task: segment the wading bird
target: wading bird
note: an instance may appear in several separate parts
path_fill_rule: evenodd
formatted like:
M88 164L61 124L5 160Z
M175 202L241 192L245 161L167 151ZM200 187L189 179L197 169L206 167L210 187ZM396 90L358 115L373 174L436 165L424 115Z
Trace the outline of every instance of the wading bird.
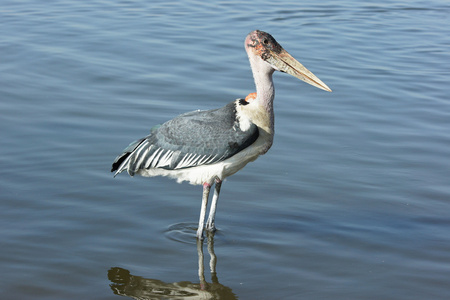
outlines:
M248 34L245 40L245 48L248 55L256 87L256 93L251 93L244 99L238 99L218 109L188 112L152 129L149 135L130 144L114 161L111 172L115 172L114 177L126 169L131 176L137 174L148 177L157 176L167 176L175 179L179 182L187 181L195 185L203 184L203 191L197 238L201 239L205 224L205 217L210 190L215 181L215 187L208 219L206 223L206 230L215 231L215 214L222 181L268 151L272 144L274 135L274 113L273 109L274 91L272 76L275 70L287 73L323 90L331 92L330 88L296 60L268 33L256 30Z

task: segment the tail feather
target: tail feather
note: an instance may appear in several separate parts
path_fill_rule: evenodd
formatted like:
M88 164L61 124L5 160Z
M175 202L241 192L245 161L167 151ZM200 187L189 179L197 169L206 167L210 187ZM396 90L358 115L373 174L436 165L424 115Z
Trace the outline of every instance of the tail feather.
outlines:
M117 171L114 175L114 177L118 174L125 170L125 168L127 164L123 163L128 159L130 155L145 139L145 138L134 141L130 145L125 149L124 149L123 153L117 156L112 165L111 172ZM129 174L132 175L134 174Z

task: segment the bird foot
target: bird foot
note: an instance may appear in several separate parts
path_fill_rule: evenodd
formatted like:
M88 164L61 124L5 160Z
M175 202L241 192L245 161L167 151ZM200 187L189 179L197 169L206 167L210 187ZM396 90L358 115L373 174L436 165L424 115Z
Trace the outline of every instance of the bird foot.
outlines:
M215 232L217 230L214 224L214 223L210 224L207 224L205 228L207 231L211 232Z
M203 231L197 231L196 238L201 241L204 239L203 235Z

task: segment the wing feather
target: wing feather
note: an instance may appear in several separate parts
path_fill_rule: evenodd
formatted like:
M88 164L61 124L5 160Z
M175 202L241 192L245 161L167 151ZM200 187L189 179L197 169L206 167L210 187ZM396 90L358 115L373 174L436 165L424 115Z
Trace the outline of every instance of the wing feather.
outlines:
M115 175L125 170L132 176L141 169L161 168L171 170L187 168L220 162L230 157L249 146L260 136L257 128L253 123L247 131L241 131L236 113L236 105L234 101L222 108L208 111L195 111L181 115L157 127L152 128L150 135L132 143L115 160L112 167L112 171L116 171Z

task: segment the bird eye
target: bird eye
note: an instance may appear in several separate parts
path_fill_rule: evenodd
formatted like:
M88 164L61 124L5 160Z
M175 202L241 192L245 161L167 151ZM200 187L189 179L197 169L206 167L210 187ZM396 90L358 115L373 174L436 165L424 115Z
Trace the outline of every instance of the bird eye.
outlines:
M263 44L267 45L268 43L268 39L264 39L263 42Z

